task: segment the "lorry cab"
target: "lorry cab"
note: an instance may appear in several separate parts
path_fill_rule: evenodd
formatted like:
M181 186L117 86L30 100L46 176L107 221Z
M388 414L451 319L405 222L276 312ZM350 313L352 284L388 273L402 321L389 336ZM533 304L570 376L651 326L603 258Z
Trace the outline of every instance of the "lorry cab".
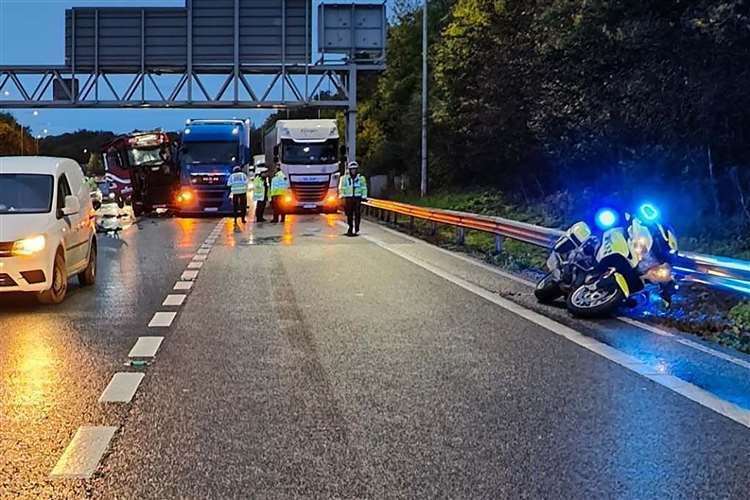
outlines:
M336 121L332 119L319 119L315 120L279 120L265 137L266 166L278 163L289 180L292 193L292 201L287 208L291 212L335 212L338 204L339 160L339 135Z
M180 172L180 190L177 198L178 208L181 213L232 213L232 205L227 184L228 178L236 166L240 166L248 175L252 166L252 160L250 144L250 132L251 122L247 120L188 120L182 135L182 143L179 156Z
M106 172L106 177L109 182L109 191L120 205L127 201L132 203L135 216L161 208L170 208L174 201L179 181L178 165L175 160L175 144L166 133L159 131L128 134L119 137L102 147Z

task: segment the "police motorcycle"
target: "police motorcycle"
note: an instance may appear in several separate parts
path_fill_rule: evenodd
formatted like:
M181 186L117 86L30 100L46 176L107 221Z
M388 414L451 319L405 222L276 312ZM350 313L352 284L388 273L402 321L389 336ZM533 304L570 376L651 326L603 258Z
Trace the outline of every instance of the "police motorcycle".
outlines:
M580 222L571 227L555 244L546 265L550 272L537 283L535 294L539 302L547 303L564 296L568 310L575 316L587 318L606 316L612 313L622 304L634 307L655 295L664 303L669 304L676 286L671 264L677 253L677 244L675 236L671 229L659 221L659 212L653 205L645 204L640 209L639 218L625 213L626 227L616 227L619 218L616 212L606 209L597 213L596 222L603 232L601 236L594 234L588 224Z

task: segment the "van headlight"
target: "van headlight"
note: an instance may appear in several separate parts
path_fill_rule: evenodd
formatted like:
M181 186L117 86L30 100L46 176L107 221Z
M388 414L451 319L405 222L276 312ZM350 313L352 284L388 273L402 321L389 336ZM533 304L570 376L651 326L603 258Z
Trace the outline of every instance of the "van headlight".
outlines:
M13 245L11 253L16 256L29 256L40 252L44 250L46 246L46 239L44 235L39 235L29 238L15 241Z

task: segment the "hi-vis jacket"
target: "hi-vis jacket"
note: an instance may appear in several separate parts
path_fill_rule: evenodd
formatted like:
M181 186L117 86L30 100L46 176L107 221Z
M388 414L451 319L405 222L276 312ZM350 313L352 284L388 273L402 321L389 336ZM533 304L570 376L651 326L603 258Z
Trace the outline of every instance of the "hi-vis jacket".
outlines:
M271 197L278 196L284 196L290 188L289 182L283 172L279 170L273 177L271 180L270 195Z
M339 196L343 198L354 197L367 198L368 196L367 182L364 176L358 174L354 179L350 174L346 174L341 177L339 185Z
M266 178L260 176L256 176L253 181L253 201L266 201Z
M236 172L231 174L226 184L230 187L232 195L239 194L246 194L247 192L249 181L247 176L242 172Z

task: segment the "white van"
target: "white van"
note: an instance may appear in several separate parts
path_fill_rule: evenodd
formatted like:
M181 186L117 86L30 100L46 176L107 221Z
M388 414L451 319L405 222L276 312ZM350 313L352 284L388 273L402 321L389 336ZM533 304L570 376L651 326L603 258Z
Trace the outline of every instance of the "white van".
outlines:
M76 274L82 287L95 284L97 252L94 211L90 194L80 167L75 161L69 159L40 157L0 157L0 292L35 292L41 303L58 304L65 298L69 278Z

